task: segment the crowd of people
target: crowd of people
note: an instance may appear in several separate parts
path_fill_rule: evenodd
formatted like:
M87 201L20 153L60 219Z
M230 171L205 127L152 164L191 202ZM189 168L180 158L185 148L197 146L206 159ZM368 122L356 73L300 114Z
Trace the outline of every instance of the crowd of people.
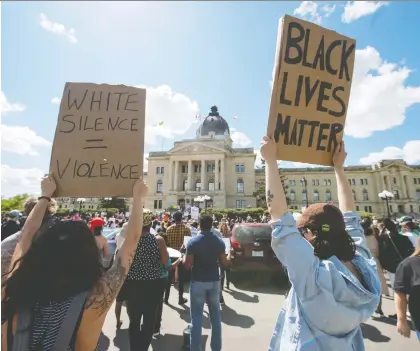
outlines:
M178 284L178 304L186 305L185 284L190 279L190 325L185 331L189 336L189 348L193 351L202 351L202 326L204 305L208 306L212 330L211 350L222 350L222 327L220 306L224 304L222 290L229 287L229 269L235 253L226 249L225 241L241 218L221 218L219 223L212 215L202 215L197 219L185 219L181 212L160 216L143 207L148 187L140 178L133 187L133 204L129 218L123 213L111 218L103 215L61 217L54 215L57 207L53 197L56 187L52 175L41 180L41 197L26 200L23 214L13 210L2 222L2 349L7 350L97 350L100 334L108 312L115 301L116 328L122 328L121 311L125 304L129 320L130 350L147 351L153 338L160 335L163 305L168 304L172 285ZM355 210L355 204L343 167L346 155L343 143L338 147L333 158L340 207L322 203L310 205L299 217L289 212L277 165L275 142L265 136L260 153L266 162L266 196L269 215L244 220L270 223L272 227L272 249L287 271L291 286L286 301L278 316L268 351L306 350L364 350L363 337L360 325L376 314L382 315L382 294L390 295L384 274L385 270L394 291L397 325L398 332L405 337L410 337L409 315L420 341L420 253L418 223L412 218L405 217L396 222L386 218L382 220L362 220ZM116 239L116 250L112 266L107 268L103 263L109 254L107 239L102 235L105 227L122 228Z

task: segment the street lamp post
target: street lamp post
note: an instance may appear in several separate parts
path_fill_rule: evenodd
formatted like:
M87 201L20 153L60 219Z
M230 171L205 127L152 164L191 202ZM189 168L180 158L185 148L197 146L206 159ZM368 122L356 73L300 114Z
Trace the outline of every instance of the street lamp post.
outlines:
M204 195L202 198L204 202L204 209L208 208L207 207L207 201L211 199L211 197L207 195Z
M389 207L389 200L392 200L394 197L393 193L390 192L386 190L383 190L382 192L378 194L379 197L386 202L387 212L388 219L389 217L390 219L391 215Z
M85 203L86 201L86 199L84 198L77 198L77 203L79 203L79 212L81 209L82 203Z
M306 208L308 208L309 204L308 200L307 185L307 181L305 177L303 176L301 180L301 184L303 184L305 189L306 201Z

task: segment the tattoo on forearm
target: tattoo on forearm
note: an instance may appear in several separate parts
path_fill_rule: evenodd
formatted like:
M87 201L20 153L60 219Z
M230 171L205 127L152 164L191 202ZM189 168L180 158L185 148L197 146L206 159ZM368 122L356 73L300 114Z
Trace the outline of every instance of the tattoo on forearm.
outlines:
M274 194L269 190L268 189L266 196L266 200L267 204L271 204L271 202L272 202L274 198Z
M91 308L98 311L99 315L100 316L107 312L114 301L118 292L123 284L128 274L132 261L133 261L135 252L133 252L129 258L127 266L123 265L122 258L118 254L113 265L105 274L101 281L97 283L88 296L85 305L85 309Z

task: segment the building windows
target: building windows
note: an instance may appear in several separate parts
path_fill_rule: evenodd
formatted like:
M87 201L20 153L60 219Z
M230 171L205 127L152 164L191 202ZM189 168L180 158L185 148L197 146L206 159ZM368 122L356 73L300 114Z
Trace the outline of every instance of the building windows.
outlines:
M236 167L236 173L244 173L245 171L245 166L240 164L237 164Z
M290 201L295 201L296 199L295 192L292 190L290 193Z
M207 172L210 173L214 173L215 171L215 164L207 164Z
M395 200L399 200L400 198L399 191L397 190L395 190L393 191L394 197Z
M356 211L359 211L359 206L356 205Z
M163 176L164 172L164 167L156 167L156 174L162 174Z
M162 193L163 191L163 184L162 180L160 180L157 182L157 186L156 191L158 193Z
M296 181L294 180L289 180L289 185L291 186L295 186L296 185Z
M355 179L348 179L349 184L351 185L355 185L356 183Z
M236 200L236 208L246 208L246 201L244 200Z
M363 189L363 201L369 201L369 197L367 189Z
M184 191L188 190L188 181L186 178L183 182L183 191Z
M242 179L238 179L237 182L237 193L244 193L244 181Z
M209 180L208 187L209 191L215 191L215 185L214 180L210 179L212 180Z
M397 184L397 180L394 176L393 180L393 184L396 185Z
M352 190L353 198L355 202L357 200L356 195L356 194L355 190Z
M324 185L326 186L330 186L331 184L331 180L329 179L324 179Z
M200 192L201 190L202 184L201 186L201 181L199 180L197 180L195 184L195 190L196 192Z
M313 194L313 197L314 201L319 201L319 193L316 189Z
M302 193L302 201L306 201L307 199L307 194L305 190L303 190Z
M414 184L420 184L420 178L414 178Z
M312 180L312 185L315 186L319 186L319 180L315 179Z
M181 167L182 173L187 173L188 171L188 165L182 165Z
M372 206L366 206L364 207L365 211L365 212L372 213Z
M368 180L366 179L360 179L360 185L368 185Z
M413 205L410 205L410 213L413 213L414 212Z
M154 209L162 209L162 200L154 200Z
M330 201L332 200L331 191L329 190L327 190L325 194L325 201Z
M196 173L200 173L201 171L201 165L194 165L194 172Z
M419 200L420 200L420 189L417 189L416 192L416 199Z

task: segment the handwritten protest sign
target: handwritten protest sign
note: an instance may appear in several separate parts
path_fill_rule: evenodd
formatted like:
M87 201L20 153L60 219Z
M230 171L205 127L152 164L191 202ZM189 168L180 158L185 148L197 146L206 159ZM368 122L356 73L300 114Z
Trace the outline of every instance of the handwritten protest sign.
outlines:
M336 146L342 139L351 87L355 54L355 40L349 38L317 25L287 15L279 21L279 25L274 72L274 77L269 116L267 135L274 138L278 146L277 159L323 165L332 165L332 156Z
M120 85L115 85L83 83L66 83L60 108L51 157L50 170L54 175L57 185L56 196L67 196L74 197L78 196L93 197L110 196L131 197L134 182L143 174L143 163L146 91L142 89Z

